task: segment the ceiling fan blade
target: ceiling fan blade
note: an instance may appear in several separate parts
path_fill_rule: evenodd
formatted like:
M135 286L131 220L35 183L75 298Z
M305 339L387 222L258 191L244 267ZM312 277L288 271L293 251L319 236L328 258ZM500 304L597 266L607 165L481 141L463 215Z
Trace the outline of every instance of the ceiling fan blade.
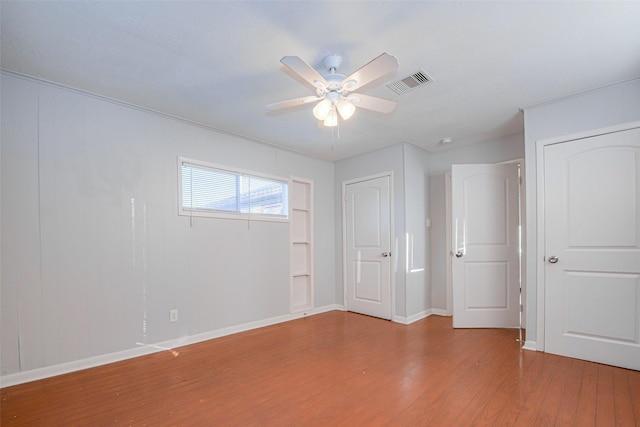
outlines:
M298 98L290 100L279 102L274 103L266 105L265 108L270 111L273 111L282 109L301 105L318 101L325 97L309 96L306 97Z
M347 92L352 92L365 85L397 69L398 67L398 61L394 56L390 55L385 52L362 67L343 80L343 87Z
M327 83L323 77L313 68L300 58L296 56L284 56L280 62L298 75L314 87L321 89L326 89Z
M345 98L349 101L353 103L356 107L378 112L385 114L389 114L395 110L398 103L395 101L377 97L359 94L353 94Z

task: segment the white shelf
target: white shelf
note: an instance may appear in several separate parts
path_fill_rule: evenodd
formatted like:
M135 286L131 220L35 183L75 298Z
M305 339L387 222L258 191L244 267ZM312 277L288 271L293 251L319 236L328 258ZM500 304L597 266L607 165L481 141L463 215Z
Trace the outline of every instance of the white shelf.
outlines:
M291 178L290 204L291 208L290 223L291 249L291 275L290 308L292 313L308 310L314 307L313 295L314 293L313 272L313 212L312 208L313 192L313 181L299 178Z
M309 276L310 276L310 273L308 272L292 272L292 277Z
M311 193L310 188L313 182L304 180L299 180L294 178L292 181L291 201L291 205L293 209L302 210L311 210Z
M310 242L310 224L311 212L304 210L293 210L291 217L291 237L294 243L301 242Z

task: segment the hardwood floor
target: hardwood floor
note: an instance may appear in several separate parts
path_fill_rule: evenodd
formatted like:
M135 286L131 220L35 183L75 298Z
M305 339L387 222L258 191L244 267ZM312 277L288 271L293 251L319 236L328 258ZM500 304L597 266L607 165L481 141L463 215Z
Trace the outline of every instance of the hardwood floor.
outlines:
M130 360L39 381L1 389L1 426L101 426L105 425L164 426L284 426L385 425L418 426L520 425L635 426L640 424L640 372L628 370L547 354L521 350L516 340L518 330L453 330L450 318L432 316L407 326L356 314L335 311Z

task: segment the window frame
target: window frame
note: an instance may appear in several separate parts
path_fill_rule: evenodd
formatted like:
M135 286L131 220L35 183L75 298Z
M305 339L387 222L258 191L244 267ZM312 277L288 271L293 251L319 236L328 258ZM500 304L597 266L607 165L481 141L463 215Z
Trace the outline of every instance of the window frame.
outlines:
M291 180L288 178L237 168L221 165L184 157L178 155L177 159L178 189L178 215L190 217L202 217L226 219L243 220L276 222L290 223L290 202L289 190L291 186ZM233 211L209 211L185 209L183 205L183 179L182 168L184 164L218 171L239 176L244 176L274 181L286 184L286 204L285 215L281 215Z

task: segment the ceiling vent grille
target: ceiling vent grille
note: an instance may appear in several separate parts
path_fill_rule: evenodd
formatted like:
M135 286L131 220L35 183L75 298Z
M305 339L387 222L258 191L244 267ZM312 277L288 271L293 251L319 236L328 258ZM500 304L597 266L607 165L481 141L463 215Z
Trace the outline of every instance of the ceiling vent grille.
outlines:
M387 85L389 89L400 95L433 82L433 79L425 72L419 69L419 71L397 81L391 83Z

